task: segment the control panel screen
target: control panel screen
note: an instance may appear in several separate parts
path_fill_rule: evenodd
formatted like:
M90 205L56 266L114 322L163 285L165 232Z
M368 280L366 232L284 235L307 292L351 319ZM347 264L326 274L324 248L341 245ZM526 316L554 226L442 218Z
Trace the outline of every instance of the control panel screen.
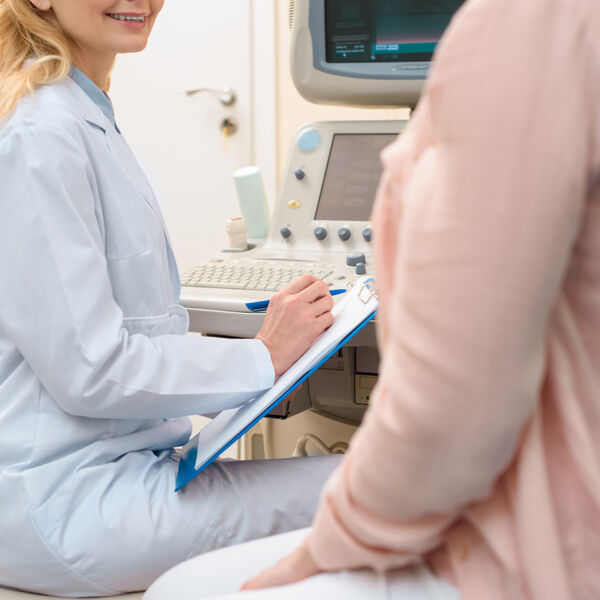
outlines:
M334 221L365 221L369 220L383 168L380 159L380 151L396 139L397 134L335 134L333 140L327 167L316 213L315 220Z
M327 62L334 63L377 62L389 61L394 62L410 62L431 61L434 50L457 9L463 4L465 0L326 0L326 32Z

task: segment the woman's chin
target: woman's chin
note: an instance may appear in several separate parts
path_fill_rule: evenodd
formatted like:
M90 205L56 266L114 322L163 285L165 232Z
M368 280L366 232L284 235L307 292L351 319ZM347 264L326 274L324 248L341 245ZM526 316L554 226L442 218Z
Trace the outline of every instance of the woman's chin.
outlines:
M120 44L117 53L122 54L131 53L135 53L144 50L148 42L148 37L142 38L134 40L131 40L124 44Z

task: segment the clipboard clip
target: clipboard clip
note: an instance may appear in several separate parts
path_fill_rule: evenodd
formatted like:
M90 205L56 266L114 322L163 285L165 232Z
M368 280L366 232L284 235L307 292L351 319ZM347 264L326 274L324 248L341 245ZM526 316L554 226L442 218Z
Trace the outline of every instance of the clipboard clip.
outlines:
M378 290L376 281L372 277L363 283L358 295L359 300L364 304L368 304L371 299L375 297L376 299L378 296Z

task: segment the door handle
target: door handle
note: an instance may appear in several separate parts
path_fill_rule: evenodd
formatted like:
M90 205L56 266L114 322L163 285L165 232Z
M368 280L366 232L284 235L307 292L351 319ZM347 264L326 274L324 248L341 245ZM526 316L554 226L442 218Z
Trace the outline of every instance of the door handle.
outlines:
M194 95L198 93L209 93L215 96L223 105L228 106L233 105L236 101L236 94L234 90L230 88L216 89L208 88L202 87L204 88L193 88L186 90L186 95L190 96Z

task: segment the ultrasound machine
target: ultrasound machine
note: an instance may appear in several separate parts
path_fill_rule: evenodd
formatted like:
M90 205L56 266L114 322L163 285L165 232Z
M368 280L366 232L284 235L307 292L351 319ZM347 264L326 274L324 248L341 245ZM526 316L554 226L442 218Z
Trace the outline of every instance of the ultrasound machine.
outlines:
M207 335L253 337L260 328L264 315L249 312L246 303L265 299L304 273L311 273L324 280L330 287L350 289L363 274L374 274L373 249L374 232L369 220L382 170L379 153L405 129L407 121L309 122L296 131L290 149L267 239L252 249L241 253L217 252L205 262L182 274L182 301L190 315L191 329ZM462 0L291 0L289 4L292 31L291 68L295 85L302 96L313 103L368 107L416 107L428 74L435 47ZM320 414L350 424L359 424L378 376L378 358L374 322L308 380L299 399L277 408L271 416L284 418L308 408Z

